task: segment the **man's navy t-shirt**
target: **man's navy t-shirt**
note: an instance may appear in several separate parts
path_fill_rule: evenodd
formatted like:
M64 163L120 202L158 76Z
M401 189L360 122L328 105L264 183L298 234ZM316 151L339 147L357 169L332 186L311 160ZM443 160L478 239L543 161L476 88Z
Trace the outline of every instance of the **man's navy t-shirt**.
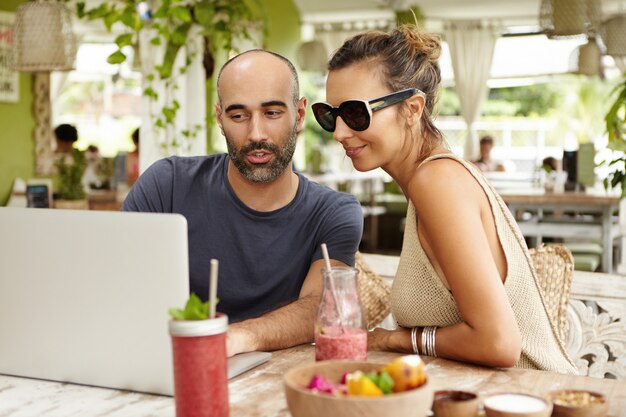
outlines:
M322 258L321 243L326 243L332 258L350 265L354 265L354 256L361 238L363 223L361 207L353 196L335 191L311 181L299 173L299 185L295 198L287 205L272 212L260 212L247 207L235 194L226 177L229 158L226 154L198 157L170 157L156 162L139 178L124 202L121 210L128 211L179 213L185 216L188 222L190 274L190 289L203 299L207 298L211 258L219 259L218 305L217 310L227 314L231 323L257 316L296 300L312 262Z

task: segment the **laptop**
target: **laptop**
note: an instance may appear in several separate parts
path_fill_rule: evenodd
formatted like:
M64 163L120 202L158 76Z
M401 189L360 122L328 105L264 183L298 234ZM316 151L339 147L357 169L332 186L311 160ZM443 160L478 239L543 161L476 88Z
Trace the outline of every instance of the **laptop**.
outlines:
M168 332L168 307L183 307L189 295L187 226L186 219L177 214L135 213L38 209L0 208L0 373L4 374L166 395L173 395L171 342ZM254 352L229 359L229 378L268 360L271 354L266 352Z

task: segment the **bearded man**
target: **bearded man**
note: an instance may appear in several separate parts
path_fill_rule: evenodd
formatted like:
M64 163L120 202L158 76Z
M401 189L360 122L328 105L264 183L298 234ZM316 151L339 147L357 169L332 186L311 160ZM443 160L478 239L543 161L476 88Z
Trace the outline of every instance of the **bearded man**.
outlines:
M363 221L360 205L353 196L335 191L311 181L293 169L292 159L298 134L303 128L307 98L300 98L297 72L289 60L275 53L263 50L251 50L238 55L226 62L220 71L217 82L219 101L216 107L217 122L226 140L228 154L193 157L170 157L156 162L138 179L123 204L122 210L179 213L185 216L188 222L191 290L206 301L208 291L210 259L219 259L218 311L228 314L230 324L227 340L228 356L247 351L281 349L312 341L315 316L322 288L321 270L325 267L320 244L328 244L332 266L353 265L362 233Z

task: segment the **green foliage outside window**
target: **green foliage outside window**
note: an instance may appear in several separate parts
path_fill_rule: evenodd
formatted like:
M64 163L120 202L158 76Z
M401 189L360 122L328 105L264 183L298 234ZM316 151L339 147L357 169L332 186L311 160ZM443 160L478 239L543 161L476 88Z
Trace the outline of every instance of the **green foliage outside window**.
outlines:
M554 108L558 98L558 91L550 84L536 84L534 85L491 89L489 95L488 102L492 108L496 108L495 103L499 104L504 111L500 114L494 111L494 115L504 115L520 117L545 116Z
M435 115L442 116L460 116L460 104L459 99L456 93L453 88L441 88L439 92L439 96L435 108Z
M616 151L611 161L602 162L609 165L611 171L604 181L605 188L621 186L622 197L626 197L626 92L626 76L617 86L613 91L611 96L613 100L610 107L605 116L604 120L609 139L608 147L613 150Z

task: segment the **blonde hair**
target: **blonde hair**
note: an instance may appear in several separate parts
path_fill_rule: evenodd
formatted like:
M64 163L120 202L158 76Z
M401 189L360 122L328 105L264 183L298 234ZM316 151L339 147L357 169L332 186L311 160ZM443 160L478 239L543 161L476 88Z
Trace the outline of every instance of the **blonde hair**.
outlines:
M378 65L379 71L378 75L391 91L397 91L408 88L418 88L426 94L426 102L421 118L421 132L423 140L419 155L420 160L424 158L434 149L444 143L443 136L432 120L433 109L437 101L441 77L438 61L441 54L441 42L439 36L421 31L417 26L408 24L399 27L389 32L371 31L356 35L346 41L333 55L328 64L328 71L341 69L357 63L368 62Z

